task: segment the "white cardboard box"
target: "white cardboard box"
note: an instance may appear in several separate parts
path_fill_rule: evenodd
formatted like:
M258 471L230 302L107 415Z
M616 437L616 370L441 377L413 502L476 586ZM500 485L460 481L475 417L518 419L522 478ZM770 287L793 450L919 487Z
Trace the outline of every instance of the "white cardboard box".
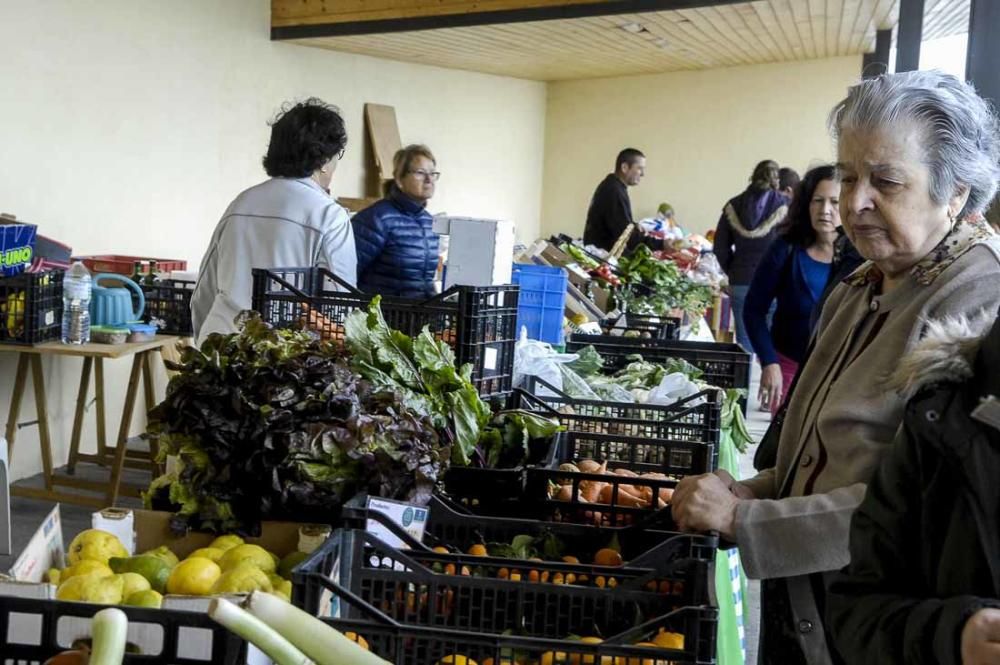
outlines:
M440 235L449 235L448 260L444 288L456 285L475 286L510 284L515 238L513 222L505 220L491 220L456 217L440 217L434 219L434 231Z

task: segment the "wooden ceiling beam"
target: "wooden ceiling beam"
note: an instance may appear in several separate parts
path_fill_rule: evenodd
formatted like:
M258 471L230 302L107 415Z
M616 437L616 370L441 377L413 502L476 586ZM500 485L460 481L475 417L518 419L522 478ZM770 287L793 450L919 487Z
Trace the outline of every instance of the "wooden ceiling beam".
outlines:
M692 9L741 3L749 0L439 0L435 3L423 0L272 0L272 16L271 39L277 41L314 38L416 31L455 27L463 27L674 10Z

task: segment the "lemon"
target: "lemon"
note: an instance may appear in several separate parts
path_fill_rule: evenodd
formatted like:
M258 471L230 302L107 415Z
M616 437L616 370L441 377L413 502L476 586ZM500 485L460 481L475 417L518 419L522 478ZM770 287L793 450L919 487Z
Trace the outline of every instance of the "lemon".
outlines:
M273 585L272 593L281 598L287 602L291 602L292 590L292 584L290 580L281 579L281 581Z
M207 558L213 561L218 562L224 554L223 550L216 548L209 547L197 549L186 558L198 557Z
M166 546L161 546L141 554L140 556L150 556L163 560L171 569L179 563L179 559L175 553Z
M248 593L257 590L268 592L272 591L272 585L267 575L251 563L245 561L228 570L221 575L212 587L211 593L216 594Z
M685 641L683 634L679 633L666 631L661 629L659 633L654 637L653 642L658 646L665 649L683 650Z
M208 547L226 551L240 545L244 545L244 540L239 536L233 534L217 537Z
M223 573L217 564L211 560L199 557L194 557L185 560L177 565L171 572L167 582L166 589L168 593L186 595L208 595L211 591L212 587Z
M76 576L97 574L102 577L111 576L114 572L109 566L102 562L91 560L84 560L63 570L60 574L59 581L63 582Z
M105 604L119 604L122 600L122 591L124 587L124 580L115 575L103 576L93 575L80 575L65 581L58 587L56 596L58 600L90 602Z
M113 558L109 561L109 565L113 572L118 574L131 573L137 573L146 579L149 583L151 588L161 593L163 592L172 567L164 559L148 554L127 558Z
M107 564L109 559L113 557L128 557L128 552L116 536L110 533L95 529L90 529L79 533L72 541L67 552L67 561L72 566L84 560L92 560Z
M150 608L161 608L163 598L160 593L150 589L151 590L139 591L130 595L126 596L124 604L130 606Z
M127 598L136 593L144 591L151 590L150 582L140 574L131 572L127 572L118 576L123 580L122 598Z
M276 569L276 564L271 554L261 547L256 545L248 544L242 544L227 550L218 563L224 571L234 568L240 563L246 561L251 563L265 573L273 573Z
M300 551L296 551L291 553L282 559L277 569L278 574L287 579L291 579L293 569L308 557L309 555Z

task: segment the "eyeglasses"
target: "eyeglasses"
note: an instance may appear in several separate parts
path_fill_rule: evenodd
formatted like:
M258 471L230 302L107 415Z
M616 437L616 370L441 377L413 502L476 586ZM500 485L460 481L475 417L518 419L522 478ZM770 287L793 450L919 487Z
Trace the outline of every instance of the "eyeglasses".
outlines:
M422 170L416 170L410 171L408 173L416 176L425 181L429 180L435 182L439 180L441 173L436 171L429 172Z

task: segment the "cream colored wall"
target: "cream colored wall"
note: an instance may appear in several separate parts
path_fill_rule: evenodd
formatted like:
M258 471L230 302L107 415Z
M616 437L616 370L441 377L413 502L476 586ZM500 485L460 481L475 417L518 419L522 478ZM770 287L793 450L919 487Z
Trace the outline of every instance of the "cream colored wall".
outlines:
M521 240L538 236L546 94L544 84L380 60L270 42L268 0L176 0L161 2L48 0L0 5L0 82L0 209L39 224L42 233L69 243L77 253L151 254L199 262L220 214L235 194L265 178L260 163L269 136L266 122L285 100L315 95L342 107L351 141L332 186L335 195L360 196L363 190L363 103L395 105L403 142L426 142L437 155L443 176L431 210L515 220ZM57 461L65 458L80 360L45 361ZM37 427L22 429L13 460L15 477L38 470ZM127 367L121 360L109 366L109 403L119 407ZM0 384L0 407L4 423L13 380L13 354L0 354L0 370L10 379ZM21 421L33 420L33 400L27 396Z
M624 147L637 147L647 155L646 178L630 192L635 218L652 215L663 200L673 204L680 222L689 230L705 231L714 228L726 199L745 189L754 164L763 159L774 159L803 173L810 163L833 158L833 145L826 128L826 115L860 73L860 57L846 57L823 60L644 76L551 83L549 87L545 147L545 169L542 230L546 234L561 232L581 236L590 198L598 182L613 169L615 156Z

